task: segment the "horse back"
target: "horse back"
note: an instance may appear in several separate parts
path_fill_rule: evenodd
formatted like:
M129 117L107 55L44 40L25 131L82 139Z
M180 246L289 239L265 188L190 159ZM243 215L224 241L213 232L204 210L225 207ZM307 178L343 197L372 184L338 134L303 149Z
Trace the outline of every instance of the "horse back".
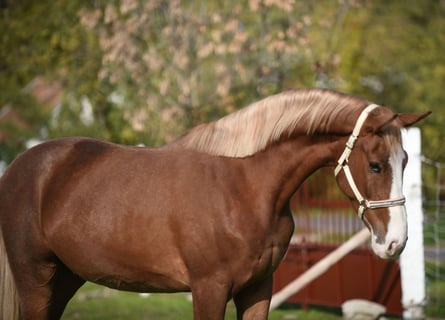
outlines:
M2 193L1 197L6 198L5 193L9 196L21 192L32 189L31 186L43 190L56 172L71 170L93 161L105 153L113 145L98 140L83 138L63 138L49 141L36 146L26 151L16 158L9 166L0 180L0 189Z

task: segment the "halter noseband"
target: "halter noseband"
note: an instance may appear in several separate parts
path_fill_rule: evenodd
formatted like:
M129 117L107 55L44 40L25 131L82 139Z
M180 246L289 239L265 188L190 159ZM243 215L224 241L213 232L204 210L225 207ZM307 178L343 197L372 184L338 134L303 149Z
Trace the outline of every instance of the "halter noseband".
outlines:
M359 204L358 213L359 218L362 219L364 212L368 209L384 208L396 206L403 206L405 203L405 198L404 196L394 199L371 201L366 199L362 196L355 183L348 164L349 158L359 134L362 126L371 111L380 106L372 103L363 110L358 119L351 135L346 143L345 149L339 159L338 164L335 169L335 175L336 177L343 168L347 180Z

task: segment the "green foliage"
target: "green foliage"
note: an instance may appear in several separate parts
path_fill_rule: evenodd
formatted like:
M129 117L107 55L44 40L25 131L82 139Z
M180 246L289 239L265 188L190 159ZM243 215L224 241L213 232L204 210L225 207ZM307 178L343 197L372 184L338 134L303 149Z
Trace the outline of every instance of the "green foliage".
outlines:
M442 88L445 78L445 18L445 5L437 1L408 1L400 2L374 1L371 7L358 16L351 17L351 23L356 27L346 29L342 36L342 41L346 46L340 56L349 58L345 59L345 69L341 71L349 78L344 89L348 92L355 92L379 103L388 105L398 112L424 112L430 110L434 114L419 124L423 131L423 152L430 157L439 161L445 161L445 153L441 152L441 142L445 137L445 132L439 128L445 119L442 105L445 99ZM354 49L349 48L348 45L354 44Z
M77 12L83 5L78 2L58 1L54 2L8 1L0 10L0 41L1 45L0 56L0 107L11 107L19 121L10 121L2 122L1 127L2 132L6 134L6 139L0 145L1 160L10 161L14 158L16 154L25 148L25 142L31 138L43 139L48 137L51 113L49 106L38 102L28 88L37 77L44 77L50 82L61 82L64 89L76 88L78 94L85 92L81 85L72 83L73 73L88 79L92 67L89 61L99 54L98 50L86 52L85 48L88 42L88 38L83 28L79 23Z

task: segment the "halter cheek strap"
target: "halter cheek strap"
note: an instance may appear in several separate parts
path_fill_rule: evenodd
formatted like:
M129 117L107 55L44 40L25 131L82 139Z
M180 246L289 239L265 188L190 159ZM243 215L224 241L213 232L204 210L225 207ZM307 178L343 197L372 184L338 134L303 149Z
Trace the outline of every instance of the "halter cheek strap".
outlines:
M348 164L349 157L354 147L355 143L358 138L360 131L370 112L379 107L377 104L371 104L363 110L358 119L351 135L346 143L346 146L338 161L338 164L335 169L335 176L337 176L341 170L343 170L352 191L359 204L358 213L359 218L362 219L364 212L368 209L384 208L396 206L403 206L405 203L405 197L402 196L398 198L393 199L370 201L364 198L358 189L353 178L351 171Z

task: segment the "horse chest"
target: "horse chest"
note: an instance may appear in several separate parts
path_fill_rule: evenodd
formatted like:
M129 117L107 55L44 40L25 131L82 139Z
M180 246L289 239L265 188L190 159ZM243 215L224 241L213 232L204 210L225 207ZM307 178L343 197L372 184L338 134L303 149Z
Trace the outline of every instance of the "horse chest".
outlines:
M284 215L274 222L267 226L268 227L260 232L260 228L255 228L255 232L252 233L246 242L245 245L249 252L245 252L244 257L240 257L239 262L239 272L245 276L240 282L249 282L253 279L273 273L278 266L286 252L293 230L293 220L291 216Z

